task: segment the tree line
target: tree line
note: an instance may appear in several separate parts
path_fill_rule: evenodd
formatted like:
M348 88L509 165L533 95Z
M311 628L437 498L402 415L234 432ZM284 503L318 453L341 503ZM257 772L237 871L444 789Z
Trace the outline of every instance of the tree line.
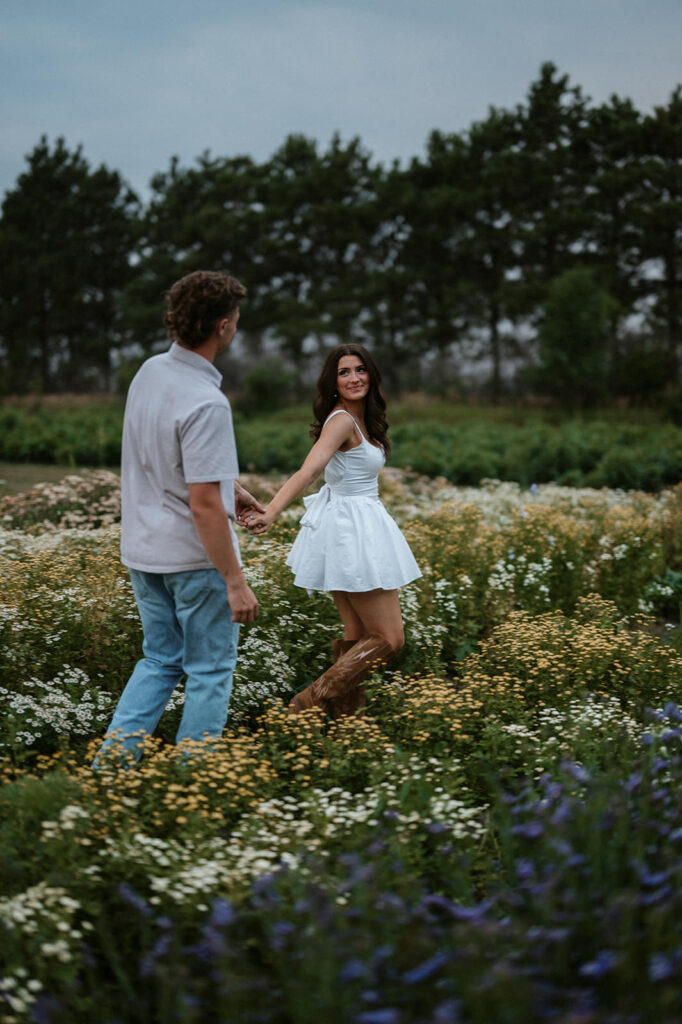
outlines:
M434 381L446 386L462 358L483 360L493 398L509 387L509 364L520 368L515 386L567 398L578 387L589 402L608 394L653 395L678 378L682 322L682 90L678 86L666 105L642 114L629 99L615 97L596 106L552 64L543 65L523 102L510 109L490 108L486 117L460 133L431 132L423 157L385 166L375 161L358 137L345 142L335 135L325 149L302 135L290 135L268 161L203 154L188 168L173 157L167 170L152 177L150 198L143 204L116 170L90 167L82 152L43 138L27 158L27 168L4 198L0 222L0 359L5 393L112 388L115 368L136 345L147 354L165 342L161 316L165 289L180 275L198 268L227 269L250 289L241 332L254 356L275 351L300 373L312 353L346 338L366 343L376 354L393 387L414 387L427 362Z

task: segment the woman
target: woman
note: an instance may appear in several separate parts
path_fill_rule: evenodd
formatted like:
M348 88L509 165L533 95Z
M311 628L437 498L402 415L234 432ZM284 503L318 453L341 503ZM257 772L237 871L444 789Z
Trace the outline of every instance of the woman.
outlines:
M404 633L397 589L422 575L402 534L378 498L378 474L390 450L385 413L386 404L380 388L381 376L370 354L360 345L347 344L335 347L327 357L318 382L314 408L316 421L311 434L316 441L300 469L289 478L262 513L250 512L242 523L255 534L265 533L277 516L324 472L326 483L316 495L305 498L306 512L287 561L295 574L295 584L311 591L330 591L344 627L344 639L333 641L334 663L318 680L296 696L289 707L290 714L316 706L336 717L357 712L364 704L365 695L361 685L377 663L384 662L404 645Z

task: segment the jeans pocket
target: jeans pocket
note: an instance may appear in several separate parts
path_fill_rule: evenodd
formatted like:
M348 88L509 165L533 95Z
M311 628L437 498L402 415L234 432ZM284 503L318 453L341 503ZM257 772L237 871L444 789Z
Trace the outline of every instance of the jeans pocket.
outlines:
M144 572L137 570L129 569L129 572L133 589L136 599L141 599L143 600L149 596L150 589Z

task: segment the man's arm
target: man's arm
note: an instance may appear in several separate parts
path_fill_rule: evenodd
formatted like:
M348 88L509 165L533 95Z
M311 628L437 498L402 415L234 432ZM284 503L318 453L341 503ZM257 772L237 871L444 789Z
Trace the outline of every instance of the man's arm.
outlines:
M226 583L228 598L232 612L232 622L247 623L254 621L258 614L258 601L244 579L233 544L228 518L220 493L220 485L217 481L209 483L191 483L188 485L191 514L201 542L208 556Z

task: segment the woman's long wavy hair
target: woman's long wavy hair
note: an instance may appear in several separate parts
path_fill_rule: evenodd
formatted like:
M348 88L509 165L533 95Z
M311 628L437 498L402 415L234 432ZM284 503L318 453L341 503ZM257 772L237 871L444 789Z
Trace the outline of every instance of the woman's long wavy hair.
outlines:
M320 435L326 418L338 403L337 382L338 363L341 357L351 355L359 357L369 372L369 389L365 402L365 425L371 441L381 444L387 458L390 452L390 443L387 436L388 424L385 413L386 402L381 390L381 374L373 359L364 347L358 344L350 343L337 346L328 353L317 383L317 392L313 404L315 420L309 435L317 440Z

